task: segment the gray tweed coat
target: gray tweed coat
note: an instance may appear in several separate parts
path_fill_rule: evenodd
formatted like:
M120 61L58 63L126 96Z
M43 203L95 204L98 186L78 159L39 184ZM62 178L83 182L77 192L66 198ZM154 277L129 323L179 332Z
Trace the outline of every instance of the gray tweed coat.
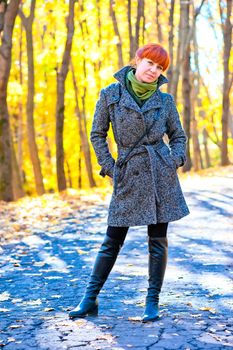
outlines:
M186 159L186 137L172 95L163 93L163 99L161 93L158 89L140 108L136 102L127 90L125 84L125 76L130 66L125 66L113 76L119 81L101 90L99 99L97 103L91 133L91 140L99 163L102 168L100 173L103 177L107 175L113 178L113 192L109 207L107 224L113 226L134 226L154 224L162 222L168 222L177 220L189 214L188 208L184 199L177 174L177 168L183 165ZM111 122L118 151L116 162L110 153L106 139ZM143 134L148 129L155 119L156 121L152 128L127 157L124 165L122 166L122 160L126 155L130 148ZM158 87L169 81L161 74L158 81ZM163 140L164 133L168 135L169 145L165 144Z

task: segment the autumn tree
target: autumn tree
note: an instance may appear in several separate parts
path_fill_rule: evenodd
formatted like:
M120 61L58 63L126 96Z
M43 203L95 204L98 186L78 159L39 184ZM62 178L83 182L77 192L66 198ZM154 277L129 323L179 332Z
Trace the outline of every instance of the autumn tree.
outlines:
M12 38L14 25L20 1L18 0L11 0L8 5L6 1L0 1L0 32L1 36L0 57L0 199L7 201L13 200L12 171L12 157L10 128L9 115L7 101L7 89L11 65Z
M34 102L35 86L34 59L33 40L32 29L34 18L34 14L35 10L36 0L31 0L30 13L27 18L20 7L19 14L26 32L27 52L28 75L27 108L27 123L28 137L28 141L30 156L33 167L36 189L38 194L41 195L45 193L42 174L40 161L38 153L38 149L36 141L36 136L34 122Z
M71 54L72 42L74 31L74 7L76 0L69 0L69 14L67 20L67 36L61 67L57 74L57 91L56 114L56 160L57 178L58 190L61 191L66 189L66 180L64 166L64 156L63 137L64 117L65 103L64 105L65 86L65 82L68 72Z
M229 165L228 146L228 126L230 103L230 91L232 86L233 80L233 72L230 72L229 64L230 60L230 55L232 48L232 31L233 23L231 23L231 17L233 2L232 0L223 1L219 0L219 8L220 12L222 29L224 46L223 47L223 67L224 77L223 81L222 104L222 134L221 157L221 165Z
M127 15L128 25L129 41L130 45L129 47L130 53L129 51L130 60L134 58L135 54L136 51L139 46L140 30L141 29L143 33L142 37L144 37L145 23L145 13L144 15L145 5L144 0L139 0L137 3L137 11L136 15L135 26L133 26L134 20L133 22L132 8L132 4L131 0L127 0ZM141 23L142 23L142 27L141 28Z
M109 5L110 11L110 17L111 15L114 31L115 36L118 38L117 46L118 60L118 67L119 69L123 67L124 63L123 62L122 42L121 34L120 33L115 11L114 6L114 0L110 0L110 7Z

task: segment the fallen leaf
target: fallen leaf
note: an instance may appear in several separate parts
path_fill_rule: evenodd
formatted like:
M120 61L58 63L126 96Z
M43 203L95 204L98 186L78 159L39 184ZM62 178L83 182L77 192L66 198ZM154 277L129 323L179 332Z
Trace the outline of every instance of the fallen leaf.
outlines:
M22 299L18 298L19 299L16 298L14 299L12 299L11 302L15 304L16 303L18 303L22 301Z
M41 305L41 303L42 303L40 299L36 299L38 300L32 300L23 302L23 305L29 305L34 306Z
M143 301L139 301L135 303L137 304L136 305L140 307L145 307L145 302Z
M12 225L12 228L17 232L19 232L21 230L21 226L18 224L16 223Z
M80 249L77 249L77 253L81 255L86 254L87 254L89 253Z
M215 335L211 335L214 339L220 342L223 340L219 337Z
M202 316L202 314L191 314L191 317L197 318Z
M112 327L112 326L105 324L99 325L101 328L106 329L111 329Z
M8 343L13 342L17 341L16 340L15 338L11 337L10 336L7 340Z
M128 320L134 322L141 322L141 317L128 317Z
M101 335L101 336L96 338L96 340L107 340L109 342L113 342L115 337L110 334L105 334Z
M79 326L83 325L87 322L84 320L78 320L74 322L76 323L75 324Z
M135 302L134 300L122 300L121 302L128 305L132 305L136 303Z
M43 267L45 264L45 262L36 262L32 265L39 267Z
M0 308L0 312L7 312L11 310L4 308Z
M46 308L42 311L49 312L56 310L53 308Z
M0 303L2 301L6 301L10 299L10 293L6 292L4 292L0 294Z
M216 310L214 308L208 307L203 307L199 308L199 310L206 311L208 311L214 314L216 313Z

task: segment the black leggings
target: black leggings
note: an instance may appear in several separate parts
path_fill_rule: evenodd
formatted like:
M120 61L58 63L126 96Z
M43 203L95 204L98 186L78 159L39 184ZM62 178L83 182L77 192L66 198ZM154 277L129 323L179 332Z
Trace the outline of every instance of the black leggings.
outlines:
M117 240L121 242L122 246L125 240L129 227L121 227L109 226L108 225L106 234L110 237ZM155 224L152 224L147 226L148 228L147 232L149 237L166 237L167 233L167 231L168 223L159 223Z

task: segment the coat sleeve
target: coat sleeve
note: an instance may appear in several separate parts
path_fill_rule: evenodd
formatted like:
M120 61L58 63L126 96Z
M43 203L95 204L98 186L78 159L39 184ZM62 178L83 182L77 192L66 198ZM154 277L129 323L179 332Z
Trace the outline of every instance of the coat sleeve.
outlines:
M102 168L99 174L104 177L107 175L113 178L113 169L115 161L112 156L109 150L108 144L106 139L110 124L110 119L107 105L104 90L105 89L101 90L99 100L97 101L91 132L90 139L96 154L97 159L99 164Z
M187 137L183 128L181 124L180 118L175 103L173 95L169 95L170 100L169 107L169 116L167 122L167 133L169 140L169 144L171 151L171 155L174 160L176 164L177 168L183 166L186 161L186 147Z

